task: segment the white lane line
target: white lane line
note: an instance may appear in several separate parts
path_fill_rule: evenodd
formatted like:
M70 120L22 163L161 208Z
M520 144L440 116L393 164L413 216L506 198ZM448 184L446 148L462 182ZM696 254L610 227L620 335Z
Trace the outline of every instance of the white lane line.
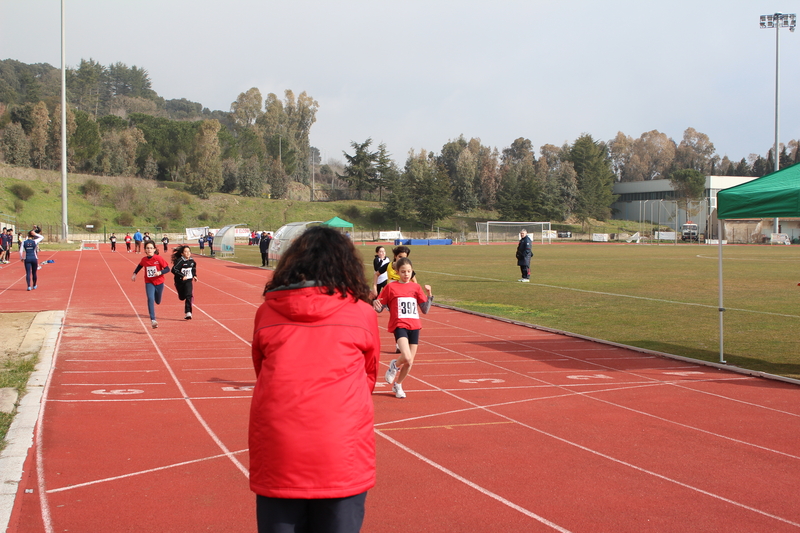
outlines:
M40 495L40 507L45 533L55 533L48 499L45 492L45 477L43 459L42 426L45 412L48 401L50 387L52 383L52 375L55 368L64 331L63 327L67 322L78 276L78 272L83 254L79 254L68 298L61 330L59 332L51 362L51 366L48 373L41 400L40 410L35 429L37 485L37 489Z
M570 531L548 520L541 516L518 505L495 493L490 491L463 477L417 452L408 447L379 430L375 430L376 434L403 450L429 465L477 491L529 517L562 533L570 533Z
M159 467L107 478L92 481L48 490L47 493L50 494L61 492L108 482L152 473L160 471L208 461L227 457L227 454L224 453L208 457L176 463L170 465ZM243 453L249 450L248 449L231 452L234 455Z
M651 380L657 383L675 383L675 380L658 380L651 376L642 375L641 372L649 370L659 370L656 368L638 369L634 372L629 370L619 370L609 366L592 362L595 360L589 359L582 359L566 355L562 356L584 364L597 367L603 371L612 371L630 375L642 379ZM774 411L792 416L798 416L797 414L789 412L777 410L766 406L741 401L734 398L718 395L718 397L732 401L742 403L767 410ZM445 348L449 352L473 359L491 366L498 366L493 363L488 361L482 361L466 354ZM732 379L755 380L759 378L749 376L740 378L734 374L732 378L715 378L701 381L719 381L722 379L728 380ZM555 355L561 355L556 352L544 349L539 349L540 352ZM525 345L520 342L506 340L505 342L518 345ZM497 336L485 334L485 337L492 339L497 339ZM451 327L467 331L471 331L454 325ZM548 383L547 381L536 378L531 378L544 383ZM505 367L499 366L497 367L504 370L514 371ZM702 391L695 390L687 387L687 390L702 393ZM681 366L680 368L691 368L691 366ZM432 321L430 317L425 317L425 320Z
M232 357L228 356L218 356L214 357L194 357L178 358L174 358L175 361L182 361L205 360L236 360L241 359L249 361L253 361L251 357L246 357L236 356Z
M578 443L525 423L486 407L480 406L445 390L441 391L461 401L470 404L479 409L530 430L609 461L674 484L681 487L746 510L795 526L800 528L800 524L773 514L694 486L633 464L585 446ZM397 444L413 454L417 454L401 444ZM766 451L787 455L770 449L762 448ZM433 384L418 380L426 385L436 388ZM419 458L428 462L423 456L418 454ZM587 398L596 399L587 394ZM380 431L376 429L376 432L384 436ZM744 442L742 444L752 445ZM432 461L430 464L435 465ZM705 432L713 435L713 433ZM609 402L604 402L613 405Z
M573 393L614 407L632 412L691 430L735 443L792 458L800 458L784 452L731 437L673 420L666 419L656 415L635 409L594 396L597 392L587 391L581 392L574 389ZM719 382L720 378L711 378L692 380L658 380L654 378L641 375L637 372L623 371L615 371L622 374L643 379L649 382L673 386L694 392L696 390L680 385L689 382ZM757 408L761 408L793 416L797 415L767 407L731 399ZM729 378L721 378L727 381L750 381L756 378L748 377L733 376ZM554 384L542 379L530 376L531 378L548 385L571 390L568 386ZM605 371L614 369L605 367ZM488 362L489 366L495 366ZM506 369L498 366L497 368Z
M174 384L184 398L184 402L192 412L199 423L228 459L247 477L249 477L248 469L233 455L209 425L197 409L178 378L160 347L153 336L150 328L146 327L142 318L136 311L135 307L112 270L106 261L105 256L103 256L103 260L122 294L127 301L130 307L134 312L142 328L172 379Z
M101 387L118 386L132 386L155 385L166 385L166 382L138 382L134 383L62 383L58 386L97 386Z
M207 368L203 368L195 368L181 369L181 371L188 372L219 371L226 371L230 370L239 371L246 371L253 372L253 367L239 367Z
M65 362L84 363L105 363L109 362L118 363L124 363L128 362L135 363L140 363L148 361L155 361L155 358L143 358L139 359L64 359Z
M61 374L100 374L123 373L146 373L161 372L161 370L147 370L143 369L141 370L110 370L88 371L90 370L82 371L62 371Z

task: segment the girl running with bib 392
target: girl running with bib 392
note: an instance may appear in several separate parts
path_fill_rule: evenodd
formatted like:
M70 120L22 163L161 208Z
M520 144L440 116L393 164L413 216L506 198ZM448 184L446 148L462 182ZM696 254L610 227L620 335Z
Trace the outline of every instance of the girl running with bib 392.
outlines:
M406 394L402 387L402 383L412 367L419 342L419 333L421 329L421 323L419 315L420 310L426 314L429 310L433 297L430 285L425 285L425 293L418 283L412 281L413 269L411 261L405 257L397 260L396 264L399 280L393 283L389 283L373 303L375 310L380 312L388 306L390 313L388 332L393 332L400 354L398 358L391 361L390 366L385 375L385 380L393 385L393 391L397 398L405 398Z

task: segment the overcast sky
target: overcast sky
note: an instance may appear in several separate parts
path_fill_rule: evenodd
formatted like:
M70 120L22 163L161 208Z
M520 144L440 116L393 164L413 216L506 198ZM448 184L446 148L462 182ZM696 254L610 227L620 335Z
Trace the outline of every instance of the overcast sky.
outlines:
M485 1L463 0L295 0L280 2L255 0L66 0L66 65L75 68L83 57L107 65L118 62L147 69L157 94L167 99L186 98L210 108L229 111L231 102L251 87L283 97L283 90L305 91L319 103L316 123L311 130L311 144L321 149L324 160L341 157L353 141L384 142L401 167L410 149L440 152L443 144L461 134L502 150L519 137L529 138L537 150L541 145L570 143L583 133L608 141L620 131L635 138L655 128L679 142L687 126L708 134L719 155L738 160L754 152L765 154L774 141L776 31L759 29L759 15L800 11L800 3L783 0L604 0L505 0ZM60 0L0 0L0 58L60 66ZM781 29L781 142L800 137L800 34Z

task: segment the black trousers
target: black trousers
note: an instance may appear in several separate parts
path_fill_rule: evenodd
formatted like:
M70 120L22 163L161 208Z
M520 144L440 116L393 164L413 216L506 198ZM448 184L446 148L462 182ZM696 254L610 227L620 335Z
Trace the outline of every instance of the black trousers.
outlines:
M271 498L257 495L257 511L258 533L358 533L361 529L365 511L366 492L354 496L342 498L322 499L293 499Z
M192 312L193 292L193 282L191 280L187 281L175 282L176 291L178 294L179 300L185 301L185 312L187 313Z
M262 266L267 266L268 264L268 253L266 252L261 252L262 264Z

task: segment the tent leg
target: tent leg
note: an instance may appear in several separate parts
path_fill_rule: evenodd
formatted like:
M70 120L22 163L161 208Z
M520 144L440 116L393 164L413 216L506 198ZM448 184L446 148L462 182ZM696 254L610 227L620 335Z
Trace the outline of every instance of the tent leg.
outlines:
M727 363L724 359L724 321L723 316L724 312L723 299L723 269L722 265L723 249L722 243L723 233L723 221L718 219L718 276L719 310L719 363Z

